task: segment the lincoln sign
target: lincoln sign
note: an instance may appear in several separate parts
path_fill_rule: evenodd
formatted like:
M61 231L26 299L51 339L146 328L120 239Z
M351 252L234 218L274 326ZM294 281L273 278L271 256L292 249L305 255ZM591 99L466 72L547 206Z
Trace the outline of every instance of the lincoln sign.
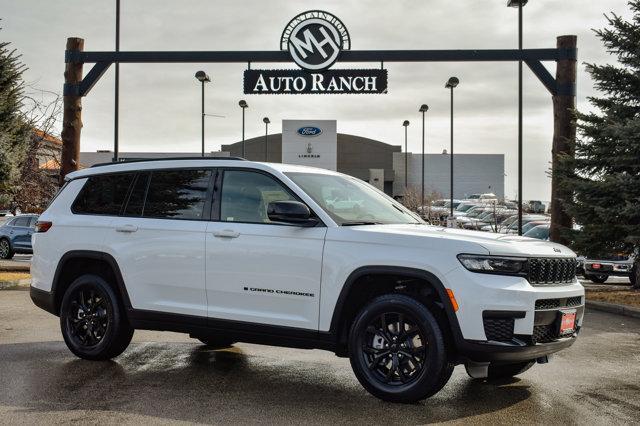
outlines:
M292 59L302 70L263 70L249 69L244 72L244 94L372 94L387 93L387 71L383 69L350 69L328 70L338 58L342 50L350 50L350 39L348 31L342 22L332 14L322 11L309 11L298 15L289 22L282 34L280 48L289 52Z

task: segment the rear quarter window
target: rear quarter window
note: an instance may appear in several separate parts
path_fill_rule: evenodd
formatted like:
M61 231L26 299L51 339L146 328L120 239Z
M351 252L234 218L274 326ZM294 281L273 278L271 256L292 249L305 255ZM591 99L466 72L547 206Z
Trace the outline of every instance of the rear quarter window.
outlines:
M78 214L115 215L119 215L133 179L134 173L122 173L117 174L90 176L72 205L72 212Z

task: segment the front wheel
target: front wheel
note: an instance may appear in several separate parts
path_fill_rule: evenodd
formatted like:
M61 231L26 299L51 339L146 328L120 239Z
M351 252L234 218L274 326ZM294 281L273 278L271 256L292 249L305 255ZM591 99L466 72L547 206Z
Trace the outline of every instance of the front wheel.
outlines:
M90 360L105 360L113 358L121 354L128 346L132 338L134 331L124 314L124 310L112 288L102 277L96 275L88 274L79 277L71 284L64 294L60 311L60 321L61 329L65 342L70 350L78 357Z
M436 393L446 384L453 371L453 364L449 362L446 351L444 337L437 321L428 309L421 303L405 295L391 294L375 298L359 312L352 325L349 337L349 352L351 365L358 380L367 391L379 398L386 401L408 403L419 401Z

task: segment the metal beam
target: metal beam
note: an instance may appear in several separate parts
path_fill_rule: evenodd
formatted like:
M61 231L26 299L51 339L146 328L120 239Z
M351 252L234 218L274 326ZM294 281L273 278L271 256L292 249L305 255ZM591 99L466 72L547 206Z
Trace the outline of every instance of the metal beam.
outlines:
M346 50L341 52L338 61L343 62L415 62L466 61L516 61L520 60L555 61L563 59L576 59L576 49L551 49L526 49L521 51L516 49L456 50ZM65 53L65 62L95 63L100 62L137 63L184 63L195 62L199 63L214 62L221 63L276 62L292 62L289 51L140 51L108 52L104 51L88 52L69 51Z
M555 95L560 91L564 94L575 93L575 87L557 87L555 80L540 61L576 60L577 48L557 48L555 49L523 49L453 50L372 50L358 51L348 50L341 52L337 62L502 62L523 60L551 93ZM289 51L157 51L135 52L99 52L65 51L65 63L96 63L80 84L64 86L64 95L86 96L91 89L104 73L111 63L250 63L254 62L265 63L291 62Z

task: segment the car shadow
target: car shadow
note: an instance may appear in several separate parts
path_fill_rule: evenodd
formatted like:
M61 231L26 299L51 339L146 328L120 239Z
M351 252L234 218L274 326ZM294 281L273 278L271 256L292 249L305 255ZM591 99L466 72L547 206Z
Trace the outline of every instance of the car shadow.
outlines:
M366 393L352 374L347 361L322 357L315 361L281 358L245 352L240 349L212 350L200 345L185 343L136 343L114 361L94 362L74 358L62 342L0 344L0 389L0 405L9 406L18 411L41 412L76 410L106 410L172 420L192 422L299 423L425 423L458 420L504 409L529 398L531 394L525 381L516 380L509 383L490 383L471 380L457 371L450 383L436 396L416 404L394 404L381 401Z

